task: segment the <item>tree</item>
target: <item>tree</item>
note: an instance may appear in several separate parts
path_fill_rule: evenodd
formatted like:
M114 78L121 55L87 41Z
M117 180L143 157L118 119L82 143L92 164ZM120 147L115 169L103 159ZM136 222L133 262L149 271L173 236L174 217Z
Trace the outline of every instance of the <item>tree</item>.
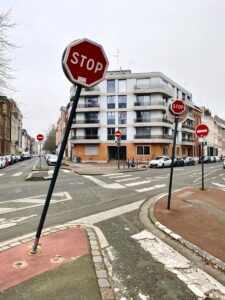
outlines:
M49 151L50 153L55 152L56 148L56 130L54 125L53 124L50 128L46 138L44 142L43 147L42 149L46 151Z
M16 24L15 23L11 23L10 19L11 17L11 12L10 10L5 13L0 13L0 93L2 93L6 90L12 90L11 80L13 79L12 72L13 71L11 67L10 66L11 60L12 59L8 58L8 53L11 49L16 47L15 44L11 43L8 39L7 34L9 29L13 28Z

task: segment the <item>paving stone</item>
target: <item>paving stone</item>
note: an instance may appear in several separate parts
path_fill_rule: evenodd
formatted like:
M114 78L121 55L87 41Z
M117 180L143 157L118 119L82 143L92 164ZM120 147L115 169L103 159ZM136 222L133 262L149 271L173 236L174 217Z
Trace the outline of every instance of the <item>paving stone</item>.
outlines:
M94 263L96 271L103 270L104 270L105 267L104 266L103 262L98 262Z
M114 300L115 298L113 292L111 288L101 288L100 290L102 297L103 300Z
M107 278L107 274L105 270L98 270L100 271L96 271L96 274L98 278Z
M91 240L90 242L91 246L95 246L98 245L97 241L93 241Z
M99 279L98 278L98 283L100 288L105 288L110 287L109 281L107 279L103 278Z
M100 252L96 250L92 251L92 256L100 256Z
M91 245L91 249L94 250L99 250L98 246L96 245Z
M102 262L102 257L100 256L93 256L93 261L94 263L101 262Z

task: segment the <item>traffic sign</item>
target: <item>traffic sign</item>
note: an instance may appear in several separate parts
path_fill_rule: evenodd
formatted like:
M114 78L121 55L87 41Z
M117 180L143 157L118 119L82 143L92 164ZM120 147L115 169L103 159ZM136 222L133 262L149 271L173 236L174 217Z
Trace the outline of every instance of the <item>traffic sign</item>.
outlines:
M42 134L38 134L36 137L36 139L39 141L41 141L45 138L44 137Z
M72 83L87 87L90 87L95 85L104 79L107 68L109 63L103 48L102 46L92 41L85 38L83 39L77 40L69 44L64 52L62 60L63 69L67 77Z
M196 125L195 132L198 138L199 137L203 137L208 135L209 131L209 129L207 125L203 124L199 124L197 127Z
M184 102L184 101L177 99L178 100L173 100L175 101L171 102L170 107L171 112L176 115L180 115L185 111L186 107L185 103Z
M120 130L118 130L115 132L115 136L118 138L120 138L122 134Z

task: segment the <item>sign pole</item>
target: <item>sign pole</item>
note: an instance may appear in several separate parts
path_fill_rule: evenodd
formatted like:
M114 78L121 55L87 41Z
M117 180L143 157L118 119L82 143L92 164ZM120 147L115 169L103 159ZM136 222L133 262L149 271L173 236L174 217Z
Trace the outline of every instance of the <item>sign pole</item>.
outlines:
M202 140L201 147L201 160L202 174L202 190L204 190L204 163L203 159L204 155L204 148L203 147L204 143Z
M41 146L42 142L40 140L40 155L39 153L40 157L40 170L41 168Z
M72 108L70 114L65 133L63 139L58 158L54 171L52 179L49 188L45 203L43 209L42 213L37 230L35 239L31 253L34 254L37 252L37 248L38 244L41 234L45 220L52 195L56 181L63 156L66 146L73 120L76 110L78 102L82 88L82 86L78 85L77 88L75 96L73 100Z
M170 210L171 195L172 187L173 175L174 161L175 151L176 143L176 139L178 123L178 115L175 115L175 128L173 141L172 154L172 159L170 172L169 189L168 198L167 209Z
M117 138L117 151L118 165L118 171L120 168L120 138Z

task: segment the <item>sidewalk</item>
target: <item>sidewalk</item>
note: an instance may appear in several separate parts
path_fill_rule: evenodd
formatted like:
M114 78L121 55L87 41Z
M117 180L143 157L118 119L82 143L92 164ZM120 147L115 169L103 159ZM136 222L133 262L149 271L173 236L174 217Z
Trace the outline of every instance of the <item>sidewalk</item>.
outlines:
M5 242L0 244L0 264L1 268L0 277L0 299L33 300L45 299L52 300L71 300L113 300L115 299L106 270L97 238L93 229L70 226L58 226L44 233L41 237L37 254L33 255L30 253L33 243L33 236L26 237L12 241L9 245Z
M150 217L153 223L160 229L189 248L193 250L217 267L225 271L225 195L225 191L215 188L206 188L204 192L198 188L186 188L172 193L170 210L167 209L167 195L160 198L150 207Z

